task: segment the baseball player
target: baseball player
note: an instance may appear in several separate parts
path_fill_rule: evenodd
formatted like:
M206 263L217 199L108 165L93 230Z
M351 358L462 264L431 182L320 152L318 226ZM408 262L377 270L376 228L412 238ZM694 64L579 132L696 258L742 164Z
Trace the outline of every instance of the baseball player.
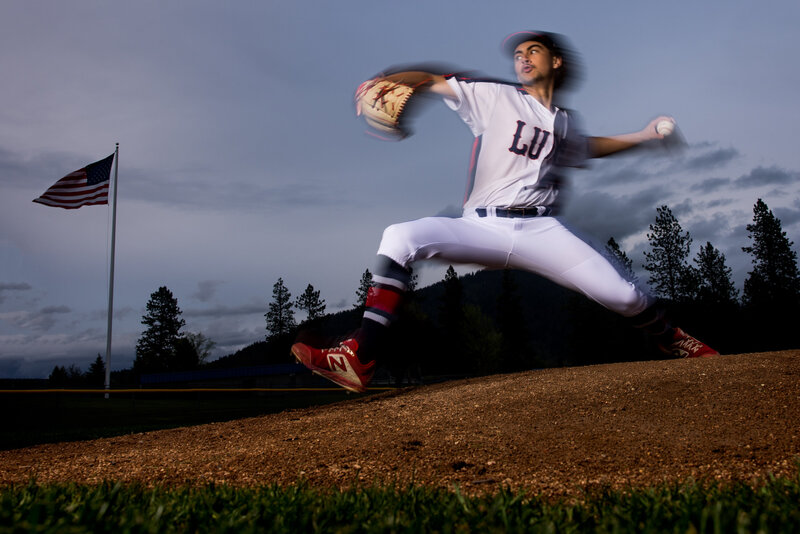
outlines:
M502 49L512 61L518 83L469 78L418 71L401 72L384 78L413 85L441 98L467 125L475 136L467 191L461 218L430 217L389 226L384 231L360 329L353 337L332 348L319 349L297 342L291 349L297 360L316 373L349 390L363 393L372 377L378 344L395 317L410 279L413 262L434 258L453 263L479 264L491 268L509 268L530 271L584 295L630 320L631 324L655 336L663 352L678 357L714 356L718 352L670 324L649 295L622 277L607 259L564 227L554 216L558 209L560 176L565 167L581 167L588 158L608 156L663 136L656 131L656 124L670 117L657 117L638 132L606 137L587 137L576 127L574 115L554 105L555 93L573 79L571 57L560 35L538 31L520 31L505 38Z

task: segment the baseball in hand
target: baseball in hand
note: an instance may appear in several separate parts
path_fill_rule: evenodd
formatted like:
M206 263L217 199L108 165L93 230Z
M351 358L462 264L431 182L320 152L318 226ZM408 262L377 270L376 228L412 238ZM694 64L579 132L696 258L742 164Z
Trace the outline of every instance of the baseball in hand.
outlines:
M669 136L673 132L675 127L675 123L669 120L662 120L657 123L655 127L656 133L663 136Z

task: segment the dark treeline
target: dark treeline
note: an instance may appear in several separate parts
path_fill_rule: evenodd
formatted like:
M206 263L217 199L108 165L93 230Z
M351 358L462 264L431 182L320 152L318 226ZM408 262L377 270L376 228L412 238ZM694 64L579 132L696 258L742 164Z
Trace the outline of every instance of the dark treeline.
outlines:
M460 278L451 265L441 282L417 290L415 275L398 321L391 327L378 364L396 380L418 380L424 376L468 376L546 367L664 358L651 339L632 327L622 318L584 297L530 273L518 271L483 271ZM766 204L760 198L754 206L753 222L747 225L749 243L741 248L752 257L752 268L739 295L723 254L707 241L692 258L692 239L666 205L659 207L647 235L650 247L645 256L646 285L638 280L633 262L611 236L603 252L625 277L646 287L662 302L675 323L724 354L796 348L800 343L800 334L792 325L800 304L800 277L793 245ZM207 363L213 342L200 333L181 333L184 323L177 300L165 286L152 293L142 323L146 327L137 345L137 355L132 369L112 373L113 384L137 383L141 374L188 370L238 367L291 362L290 347L297 339L319 345L334 345L357 329L372 276L367 269L355 287L353 309L327 315L325 302L311 284L295 300L281 278L275 283L265 316L266 338L229 355ZM85 374L73 366L55 368L50 378L51 385L102 385L103 359L99 357ZM305 318L298 324L294 313L298 309Z
M105 362L99 353L96 358L84 373L76 365L72 364L67 367L63 366L55 366L48 379L49 385L53 387L72 386L82 386L94 388L103 386L105 381Z

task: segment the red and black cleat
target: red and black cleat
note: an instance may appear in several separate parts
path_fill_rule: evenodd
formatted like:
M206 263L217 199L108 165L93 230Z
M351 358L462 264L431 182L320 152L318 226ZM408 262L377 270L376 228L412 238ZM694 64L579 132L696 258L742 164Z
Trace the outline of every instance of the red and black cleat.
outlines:
M325 378L348 390L355 392L365 392L374 372L375 361L365 364L361 363L357 356L358 344L355 339L347 339L337 347L325 349L317 349L303 343L295 343L291 349L292 353L299 362L316 374Z
M677 358L691 358L716 356L720 353L697 339L689 335L679 328L675 328L672 341L668 344L659 346L662 351Z

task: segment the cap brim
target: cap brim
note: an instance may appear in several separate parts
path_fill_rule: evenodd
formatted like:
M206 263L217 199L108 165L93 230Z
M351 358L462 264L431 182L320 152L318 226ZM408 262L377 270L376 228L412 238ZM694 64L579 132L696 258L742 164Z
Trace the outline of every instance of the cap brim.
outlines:
M559 46L551 36L545 32L539 32L527 30L513 33L506 37L502 44L502 50L508 55L513 55L517 47L522 43L528 41L535 41L540 43L547 47L550 51L555 53L559 52Z

